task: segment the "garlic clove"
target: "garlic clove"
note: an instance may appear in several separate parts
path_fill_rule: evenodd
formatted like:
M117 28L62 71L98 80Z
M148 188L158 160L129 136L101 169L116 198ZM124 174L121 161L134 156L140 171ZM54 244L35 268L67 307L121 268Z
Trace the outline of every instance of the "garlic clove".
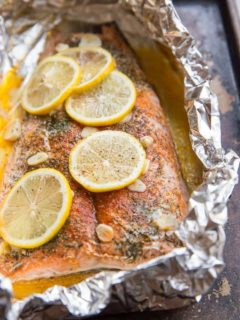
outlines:
M134 183L128 186L128 188L130 191L139 192L145 192L146 190L146 185L139 179L137 179Z
M39 152L35 154L28 158L27 161L28 165L33 166L40 164L46 161L49 157L47 153L45 152Z
M20 119L15 119L8 124L5 130L4 137L4 138L6 141L10 141L13 142L17 140L21 137L21 123Z
M81 133L82 138L85 138L93 134L94 133L99 131L98 128L92 127L84 127Z
M108 225L104 224L99 224L96 228L96 232L98 237L100 241L105 242L109 242L113 239L114 233L112 227Z
M95 46L100 47L102 44L102 42L98 35L92 34L84 34L81 39L80 44L79 42L79 46Z
M150 165L150 160L148 159L146 159L144 169L142 173L144 175L148 172Z
M65 50L69 48L69 45L65 43L58 43L55 49L56 49L57 53L58 52Z
M152 221L154 225L158 227L160 230L164 230L166 231L176 229L178 225L178 222L176 217L174 214L170 214L162 213L160 209L159 211L155 213Z
M143 146L146 147L150 146L153 142L153 138L150 136L145 136L140 139L140 140Z

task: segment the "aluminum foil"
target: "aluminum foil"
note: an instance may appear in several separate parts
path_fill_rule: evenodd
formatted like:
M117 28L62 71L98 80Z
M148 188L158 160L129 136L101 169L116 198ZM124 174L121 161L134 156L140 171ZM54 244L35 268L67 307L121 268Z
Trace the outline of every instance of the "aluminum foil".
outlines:
M167 309L185 306L194 301L199 301L202 295L208 290L223 268L223 251L225 240L224 224L227 220L227 209L226 204L238 179L239 157L232 151L225 152L222 148L218 102L216 96L211 92L208 79L208 70L192 38L180 20L170 0L124 0L120 1L60 0L14 0L1 2L0 35L0 72L3 76L12 65L19 64L22 76L30 74L37 62L39 55L44 48L47 32L60 22L62 17L96 24L115 21L124 35L145 34L152 40L163 43L170 48L180 63L185 73L185 105L190 127L190 136L193 149L205 167L203 183L192 193L189 205L189 215L176 232L177 236L182 240L184 247L148 262L131 271L111 271L101 272L70 288L54 286L42 294L34 295L22 301L11 302L11 285L9 280L0 278L0 311L8 320L23 319L51 319L54 313L54 319L62 319L70 313L80 319L103 312L107 313Z

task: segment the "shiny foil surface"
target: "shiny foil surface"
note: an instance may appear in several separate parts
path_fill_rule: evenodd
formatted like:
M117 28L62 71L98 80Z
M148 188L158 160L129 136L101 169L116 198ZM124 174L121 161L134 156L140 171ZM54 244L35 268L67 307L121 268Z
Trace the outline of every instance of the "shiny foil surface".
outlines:
M18 64L25 83L36 64L45 44L47 32L59 23L63 14L65 18L96 24L115 21L123 34L128 38L128 34L142 34L169 47L181 65L185 76L185 107L190 127L190 136L193 149L205 167L203 183L192 193L189 204L189 215L176 232L185 246L168 254L150 261L131 271L112 271L100 272L84 281L69 288L54 286L42 294L37 294L20 301L11 301L11 284L8 279L0 278L0 305L1 319L5 314L6 320L25 319L50 319L53 313L55 319L62 319L70 313L80 319L103 312L114 313L149 310L170 309L184 306L194 301L199 301L201 297L210 287L224 267L223 252L225 240L224 225L227 221L227 209L226 204L238 179L239 157L232 151L225 152L221 145L220 119L217 97L211 92L208 77L208 70L192 38L180 20L170 0L117 0L113 1L69 0L14 0L0 2L0 73L3 77L12 66Z

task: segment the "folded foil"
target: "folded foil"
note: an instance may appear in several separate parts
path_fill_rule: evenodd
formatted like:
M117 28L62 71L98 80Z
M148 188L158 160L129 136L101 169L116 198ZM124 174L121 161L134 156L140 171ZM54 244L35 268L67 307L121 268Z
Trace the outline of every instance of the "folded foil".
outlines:
M226 204L238 179L239 157L232 151L225 152L222 148L218 102L216 96L211 92L208 77L208 70L191 36L180 20L171 0L118 0L113 1L67 0L13 0L0 2L0 74L4 75L13 65L19 64L21 74L25 77L31 73L45 44L47 32L61 21L61 17L95 24L115 21L125 36L137 34L144 35L171 48L173 53L180 63L185 74L185 107L189 122L192 147L204 166L204 181L191 195L189 206L189 215L176 232L185 246L170 253L143 264L131 271L111 271L101 272L70 288L55 286L49 289L44 293L31 296L21 301L11 302L11 284L8 279L0 278L0 316L8 320L23 319L52 319L62 319L70 313L80 319L101 313L125 312L179 308L199 299L208 290L224 267L223 250L225 242L224 224L227 220L227 209Z

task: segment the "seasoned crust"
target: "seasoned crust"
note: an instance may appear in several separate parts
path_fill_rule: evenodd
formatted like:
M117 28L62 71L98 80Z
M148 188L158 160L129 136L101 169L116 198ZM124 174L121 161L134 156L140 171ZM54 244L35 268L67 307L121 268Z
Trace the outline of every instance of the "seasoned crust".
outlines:
M147 187L146 191L142 193L129 191L127 188L117 191L99 194L92 194L86 191L71 178L68 169L68 157L71 149L80 138L82 126L78 124L69 118L62 107L49 115L42 117L25 114L23 121L23 133L21 138L15 145L4 174L3 187L1 194L1 199L20 176L31 169L27 164L26 159L37 151L44 151L50 154L49 160L41 166L55 168L63 172L69 181L74 194L74 198L70 216L66 224L56 237L47 244L37 249L29 250L12 250L9 254L0 257L0 272L16 281L21 280L62 275L87 270L102 268L128 269L151 258L164 254L181 245L172 232L161 231L153 222L153 216L160 210L163 214L174 215L179 222L186 216L188 195L180 170L169 128L158 98L151 86L147 83L134 55L126 43L116 29L112 27L103 27L100 36L106 49L110 50L116 60L118 68L129 76L137 87L137 101L130 121L101 129L123 130L139 138L150 135L153 139L153 144L147 148L147 157L150 161L150 167L148 171L141 179ZM68 42L72 47L78 44L82 34L65 34L53 32L50 36L42 58L55 52L56 44L62 42ZM110 225L114 231L114 237L111 243L101 243L96 236L95 228L100 222Z

